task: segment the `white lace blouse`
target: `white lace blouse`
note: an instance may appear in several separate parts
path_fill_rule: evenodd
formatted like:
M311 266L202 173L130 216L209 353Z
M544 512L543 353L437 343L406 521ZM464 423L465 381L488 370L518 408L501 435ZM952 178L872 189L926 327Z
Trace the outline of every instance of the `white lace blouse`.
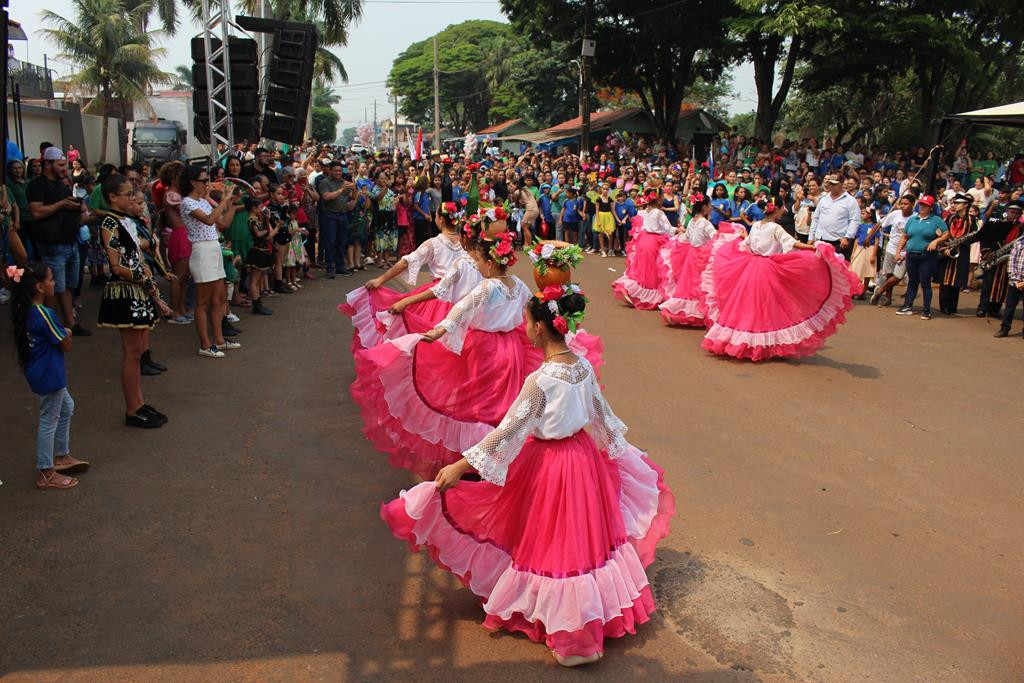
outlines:
M661 209L655 208L642 213L643 220L642 229L650 233L671 235L675 233L675 229L668 220L665 214Z
M437 299L451 303L458 302L471 293L474 288L482 281L483 277L473 260L467 252L463 251L459 258L449 267L447 272L431 290Z
M404 274L406 282L409 286L415 286L420 271L425 265L430 271L433 278L441 278L447 273L449 268L466 252L458 242L454 243L443 235L439 234L425 241L413 252L402 257L406 262L408 266Z
M777 223L766 221L757 221L751 225L749 232L743 243L744 248L750 252L764 256L788 252L792 250L796 242L795 238L790 235Z
M697 216L691 220L686 230L686 238L692 246L699 248L716 237L717 231L714 226L708 219L703 216Z
M528 286L515 276L508 276L512 281L511 287L507 287L499 279L482 279L467 296L459 300L446 317L436 326L444 329L447 333L440 339L445 346L455 353L461 353L466 334L470 328L488 332L505 332L513 330L524 321L524 307L532 295Z
M530 436L546 440L566 438L589 426L591 434L599 448L606 449L611 458L619 458L628 447L625 437L627 427L612 411L602 395L592 366L586 359L580 358L573 364L547 362L526 378L523 388L496 429L477 444L462 454L485 480L504 486L508 468Z

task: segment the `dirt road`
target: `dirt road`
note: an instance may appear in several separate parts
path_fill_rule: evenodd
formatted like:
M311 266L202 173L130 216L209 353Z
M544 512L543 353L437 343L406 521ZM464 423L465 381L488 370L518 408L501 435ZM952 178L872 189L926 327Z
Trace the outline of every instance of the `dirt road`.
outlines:
M569 681L583 675L599 680L1020 681L1024 676L1024 605L1020 559L1024 554L1024 472L1020 460L1020 386L1024 341L992 338L995 324L970 317L924 321L861 305L820 354L802 361L753 364L712 358L700 349L700 332L663 327L657 314L629 310L613 301L608 286L623 260L591 258L581 269L580 278L592 301L586 326L606 341L606 394L636 443L664 467L681 511L650 575L662 610L637 636L610 643L606 659L585 674L558 668L543 647L522 638L485 632L475 600L420 555L410 555L379 520L377 507L415 479L394 469L363 440L347 387L352 380L349 325L334 305L366 276L310 283L301 294L273 299L274 317L255 319L240 311L243 349L220 361L198 358L192 329L161 325L154 337L154 355L172 368L164 376L144 379L146 400L170 415L171 423L156 432L131 431L120 425L119 342L110 330L77 341L69 359L70 388L77 403L72 452L95 463L71 493L33 490L35 403L15 365L6 308L0 328L0 375L6 395L0 425L0 676L9 681L264 680ZM93 289L85 310L91 327L97 303Z

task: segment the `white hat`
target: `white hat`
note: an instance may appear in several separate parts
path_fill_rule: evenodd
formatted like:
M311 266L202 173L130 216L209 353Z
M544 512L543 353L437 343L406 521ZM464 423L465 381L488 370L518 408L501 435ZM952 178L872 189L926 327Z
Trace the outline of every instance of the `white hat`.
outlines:
M54 161L59 160L64 160L65 158L63 151L60 148L53 146L46 148L43 153L42 158L44 160Z

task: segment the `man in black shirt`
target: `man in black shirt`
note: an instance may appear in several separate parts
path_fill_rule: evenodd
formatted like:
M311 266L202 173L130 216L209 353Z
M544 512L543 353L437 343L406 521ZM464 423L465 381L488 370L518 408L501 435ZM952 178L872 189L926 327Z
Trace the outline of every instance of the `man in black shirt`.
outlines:
M46 302L48 306L60 309L64 324L77 336L89 336L91 332L76 323L71 291L77 286L81 273L79 253L77 239L81 221L81 200L73 199L70 185L66 183L67 162L60 148L51 146L44 150L42 158L42 173L28 184L26 192L33 223L31 238L35 243L42 259L52 270L55 283L53 299Z
M270 151L264 148L260 148L256 150L255 157L252 163L245 166L242 173L242 179L251 182L252 178L258 175L262 175L268 178L269 182L276 184L280 182L276 171L272 164L272 156Z

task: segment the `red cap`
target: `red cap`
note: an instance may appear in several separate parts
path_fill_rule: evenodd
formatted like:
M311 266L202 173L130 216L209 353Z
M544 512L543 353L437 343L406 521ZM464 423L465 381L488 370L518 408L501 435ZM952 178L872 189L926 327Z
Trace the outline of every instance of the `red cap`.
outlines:
M928 195L924 195L919 198L919 203L924 204L930 207L933 207L935 203L935 197Z

